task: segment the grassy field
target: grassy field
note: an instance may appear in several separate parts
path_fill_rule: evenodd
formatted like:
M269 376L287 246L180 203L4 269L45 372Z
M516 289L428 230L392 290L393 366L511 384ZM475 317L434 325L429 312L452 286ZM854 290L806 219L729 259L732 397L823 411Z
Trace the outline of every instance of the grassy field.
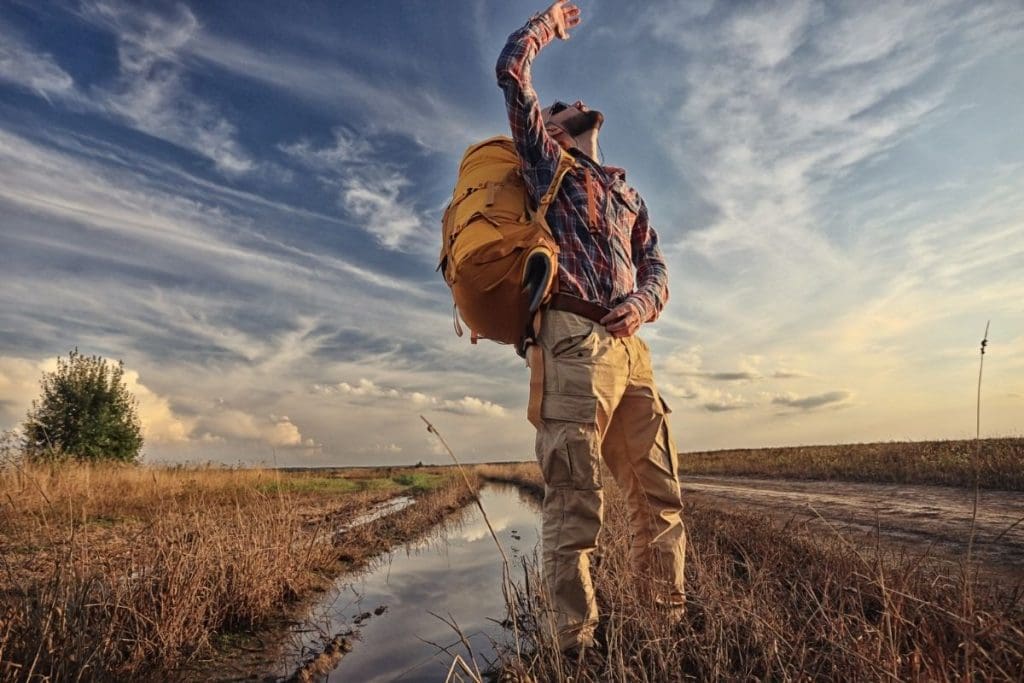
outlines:
M111 680L161 678L200 659L216 659L217 647L232 643L233 635L271 624L305 596L325 586L329 578L417 535L471 499L463 484L442 468L351 470L327 475L232 469L165 469L71 465L60 467L24 467L0 469L0 680ZM399 494L417 495L417 502L400 515L389 516L340 534L335 531L375 504Z
M923 558L850 545L838 534L824 536L794 523L776 527L762 516L727 512L700 504L687 503L684 515L688 531L687 574L689 603L687 619L674 625L642 595L646 580L635 573L628 560L629 533L625 507L617 488L609 485L602 548L594 565L594 581L604 622L602 629L608 657L593 657L580 666L561 657L546 622L547 602L535 562L528 567L531 579L517 599L524 654L504 653L502 667L522 680L553 681L780 680L1024 680L1024 587L987 583L968 567L953 572ZM477 468L484 479L522 484L535 493L543 490L538 468L532 464Z
M206 468L71 467L0 467L0 681L207 679L226 662L237 666L254 633L269 633L268 644L280 638L282 619L301 615L303 604L342 572L365 566L374 556L417 536L469 502L471 497L454 468L375 468L291 472ZM562 660L545 626L546 603L536 565L528 566L531 579L516 598L523 657L505 653L503 667L538 680L612 680L745 679L942 680L957 678L1024 680L1024 587L990 583L969 566L951 571L925 558L896 555L882 547L866 548L793 521L780 528L759 515L727 512L706 503L687 502L689 617L673 626L640 595L646 578L635 574L627 561L629 533L619 492L609 484L606 529L594 573L610 656L578 666ZM937 442L772 449L684 455L684 473L965 484L974 442ZM1021 488L1021 440L983 440L980 474L983 486ZM475 466L472 479L512 483L538 499L544 495L538 467L533 462ZM415 495L417 502L405 511L342 531L348 523L380 502L398 495Z
M979 440L904 442L892 442L693 452L682 454L680 475L715 475L804 479L833 479L885 483L912 483L960 486L973 486L974 476L973 458L977 452L978 484L983 488L1011 490L1024 490L1024 438L994 438Z

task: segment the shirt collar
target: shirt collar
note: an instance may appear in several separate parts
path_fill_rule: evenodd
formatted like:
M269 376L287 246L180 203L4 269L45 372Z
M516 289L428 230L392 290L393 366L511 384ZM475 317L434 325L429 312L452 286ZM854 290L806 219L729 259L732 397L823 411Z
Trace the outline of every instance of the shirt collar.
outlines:
M601 165L577 147L573 147L568 150L575 158L584 160L594 167L601 170L610 177L625 181L626 172L624 168L608 165Z

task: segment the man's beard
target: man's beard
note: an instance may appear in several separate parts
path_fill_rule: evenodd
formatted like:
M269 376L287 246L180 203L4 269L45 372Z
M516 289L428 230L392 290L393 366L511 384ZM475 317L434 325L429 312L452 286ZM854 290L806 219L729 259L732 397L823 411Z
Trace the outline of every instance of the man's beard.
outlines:
M600 111L594 110L588 110L562 122L562 125L565 129L572 137L576 137L592 129L599 129L603 123L604 117Z

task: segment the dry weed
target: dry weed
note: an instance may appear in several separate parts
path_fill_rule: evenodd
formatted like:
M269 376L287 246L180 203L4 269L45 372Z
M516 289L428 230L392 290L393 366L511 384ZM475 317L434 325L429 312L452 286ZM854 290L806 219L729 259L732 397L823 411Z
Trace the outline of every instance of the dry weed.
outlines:
M686 618L677 623L651 603L644 590L647 579L638 575L629 561L630 531L621 493L609 486L606 525L593 573L602 620L599 633L607 652L591 655L580 665L566 660L559 652L548 622L549 606L535 560L527 567L528 580L517 595L522 657L505 651L502 666L523 678L550 681L787 680L1024 680L1024 590L970 577L971 599L964 613L962 577L927 558L910 556L882 548L855 548L836 534L826 535L792 522L783 528L755 515L733 513L703 505L687 504L685 514L689 534L687 569L689 605ZM480 470L488 478L539 485L539 471L534 465ZM964 644L972 643L968 657Z
M465 501L448 473L433 469L395 476L390 487L376 486L352 493L346 481L333 490L317 475L209 468L150 469L112 466L19 467L0 470L0 680L101 680L137 678L183 666L210 649L215 634L256 627L283 613L284 606L323 584L323 578L386 548L390 542L428 527ZM336 538L335 529L376 503L404 490L422 495L406 513L380 519ZM443 484L431 492L424 485L433 475Z

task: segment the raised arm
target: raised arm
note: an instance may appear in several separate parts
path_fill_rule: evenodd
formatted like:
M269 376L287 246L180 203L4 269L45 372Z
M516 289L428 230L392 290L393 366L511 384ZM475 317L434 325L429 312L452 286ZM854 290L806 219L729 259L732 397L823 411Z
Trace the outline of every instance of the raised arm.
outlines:
M503 90L512 134L535 200L542 196L553 180L560 156L559 144L545 131L538 97L532 85L531 72L532 62L541 49L556 37L568 39L568 29L579 24L579 9L565 0L558 0L544 12L535 15L521 28L510 35L497 61L496 73L499 86Z

